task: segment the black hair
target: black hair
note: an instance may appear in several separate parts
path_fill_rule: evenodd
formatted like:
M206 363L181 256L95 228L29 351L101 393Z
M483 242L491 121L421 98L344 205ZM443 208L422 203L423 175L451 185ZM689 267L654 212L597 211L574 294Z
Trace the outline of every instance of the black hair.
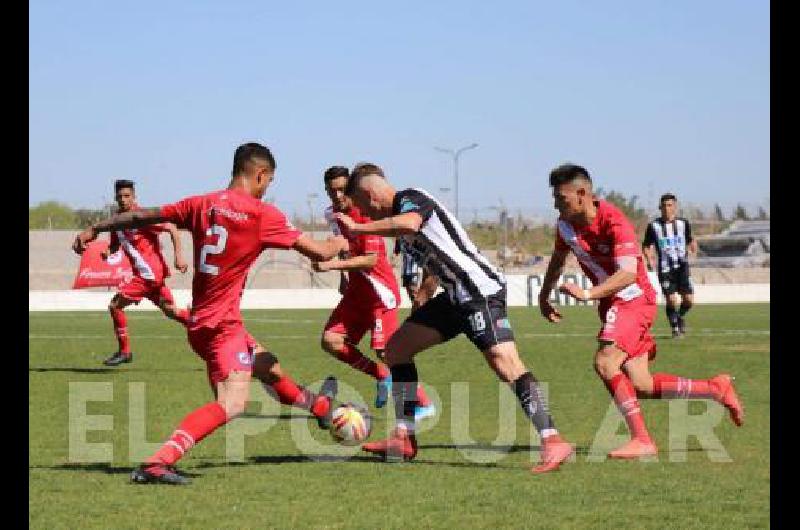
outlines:
M276 162L270 150L266 146L253 142L239 145L235 151L232 172L233 177L245 171L246 165L256 159L260 159L266 161L274 172L276 168Z
M343 177L349 178L350 174L348 168L343 166L330 166L324 173L324 181L326 184L333 180L338 178Z
M672 200L676 202L677 202L677 199L675 195L671 193L666 193L661 196L659 201L659 205L663 205L664 202L668 200Z
M572 181L578 178L584 179L591 183L592 181L590 176L587 170L581 166L569 163L565 163L552 170L549 176L549 180L550 186L555 187Z
M369 175L375 174L385 179L385 176L382 169L378 165L367 162L362 162L357 164L356 164L351 172L345 192L346 195L352 196L361 180L363 178Z
M129 188L135 191L134 182L131 180L123 179L119 179L114 182L115 193L119 193L120 189Z

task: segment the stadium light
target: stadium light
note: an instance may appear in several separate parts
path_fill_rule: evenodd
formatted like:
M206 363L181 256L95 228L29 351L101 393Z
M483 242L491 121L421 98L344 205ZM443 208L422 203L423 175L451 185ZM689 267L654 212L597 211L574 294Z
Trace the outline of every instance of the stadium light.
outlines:
M459 217L459 205L458 182L458 160L461 153L468 150L478 147L478 143L473 143L469 145L462 147L456 150L438 147L434 147L434 149L440 152L446 153L452 156L454 165L454 182L455 184L454 189L455 215L457 220Z

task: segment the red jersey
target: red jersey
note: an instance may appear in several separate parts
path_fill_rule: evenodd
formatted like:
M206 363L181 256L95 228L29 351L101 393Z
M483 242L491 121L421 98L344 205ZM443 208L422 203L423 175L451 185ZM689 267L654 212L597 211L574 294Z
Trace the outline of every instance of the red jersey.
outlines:
M648 299L655 301L656 294L649 280L633 225L617 207L607 201L599 200L594 203L597 207L597 215L589 226L575 226L563 219L558 219L555 246L556 250L572 250L579 262L582 269L594 285L599 285L618 270L615 259L626 255L637 258L637 281L614 295L628 301L644 294Z
M277 208L258 199L239 189L226 189L198 196L189 197L172 204L162 206L159 213L162 217L191 232L193 238L195 271L192 284L192 309L189 328L214 327L221 321L241 322L240 302L248 272L253 263L265 248L291 248L302 233L294 228Z
M324 213L335 235L342 234L349 242L349 256L362 256L372 253L377 254L377 261L374 267L370 270L351 271L348 277L347 296L357 295L358 299L378 301L385 309L394 309L399 305L400 297L399 288L392 268L388 260L383 237L378 235L351 235L340 222L334 218L332 208L328 207ZM358 224L371 222L370 218L362 215L355 206L345 213Z
M167 231L166 225L157 224L135 228L111 231L111 247L114 248L118 246L123 249L131 264L134 275L149 281L160 282L171 275L161 251L159 239L159 233ZM133 210L139 210L138 206Z

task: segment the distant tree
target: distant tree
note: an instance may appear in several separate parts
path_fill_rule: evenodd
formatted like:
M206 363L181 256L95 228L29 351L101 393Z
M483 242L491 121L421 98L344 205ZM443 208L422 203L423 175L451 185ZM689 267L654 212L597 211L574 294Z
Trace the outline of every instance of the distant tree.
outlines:
M726 222L726 218L722 209L719 205L720 204L715 204L715 217L714 215L715 220L722 222Z
M68 205L54 201L46 201L29 208L29 229L69 229L77 227L77 223L75 213Z
M104 219L108 217L108 210L84 209L79 209L75 211L77 227L83 228L87 227L91 224Z
M747 212L744 206L740 202L736 207L733 215L733 219L740 220L750 220Z
M646 210L638 205L637 207L638 196L634 195L628 198L620 192L612 190L607 192L602 188L597 188L594 194L613 204L619 208L637 228L646 225L648 218Z
M759 205L757 219L760 220L769 220L769 216L765 209Z

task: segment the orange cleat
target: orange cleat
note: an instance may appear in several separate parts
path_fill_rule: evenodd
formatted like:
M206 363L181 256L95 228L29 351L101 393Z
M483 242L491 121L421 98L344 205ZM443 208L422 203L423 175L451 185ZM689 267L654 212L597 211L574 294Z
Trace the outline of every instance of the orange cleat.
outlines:
M531 473L538 474L544 473L558 469L563 462L573 454L574 450L574 446L562 439L560 435L556 434L544 439L543 444L543 448L541 456L541 463L531 469Z
M732 421L738 426L742 426L744 418L744 411L733 385L733 377L727 374L720 374L708 380L715 392L715 399L722 404L728 409Z
M658 449L652 440L641 440L637 438L633 438L621 447L608 453L609 458L626 459L633 459L650 456L656 456L658 452Z
M384 456L385 460L389 462L398 462L402 460L409 461L414 459L417 453L417 442L414 434L408 434L406 430L397 426L388 439L376 442L368 443L361 445L363 451Z

